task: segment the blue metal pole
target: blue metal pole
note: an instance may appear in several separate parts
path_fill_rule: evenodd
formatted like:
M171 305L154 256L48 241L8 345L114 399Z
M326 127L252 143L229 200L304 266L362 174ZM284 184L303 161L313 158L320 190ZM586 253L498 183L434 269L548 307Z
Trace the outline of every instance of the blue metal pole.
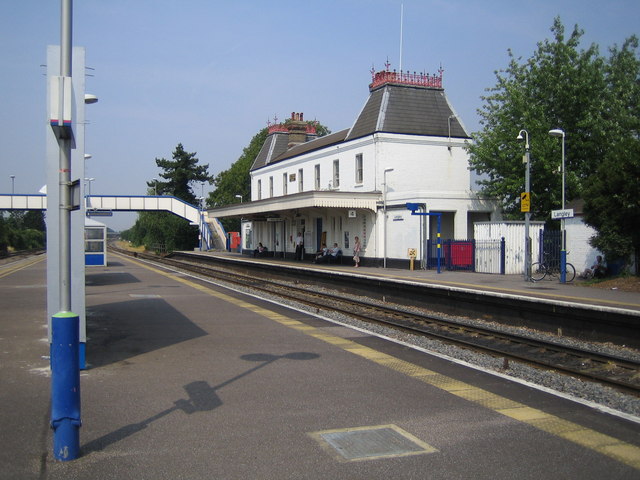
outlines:
M51 426L53 430L53 449L54 456L57 460L66 461L76 459L80 455L79 440L79 429L81 425L80 404L79 338L79 316L70 312L60 312L52 316L51 370L52 374L51 383Z
M566 243L564 226L563 225L562 236L561 240L562 244L560 254L560 282L564 284L566 281L566 259L567 255L565 241Z
M506 242L504 237L501 237L500 246L500 274L505 275L506 267Z
M437 214L437 273L440 274L441 272L441 214Z

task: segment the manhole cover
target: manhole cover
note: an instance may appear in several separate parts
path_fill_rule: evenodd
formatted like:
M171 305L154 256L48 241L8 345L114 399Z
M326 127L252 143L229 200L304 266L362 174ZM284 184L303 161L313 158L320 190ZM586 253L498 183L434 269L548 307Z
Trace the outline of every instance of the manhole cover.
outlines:
M402 456L432 453L437 450L405 431L394 425L384 425L380 426L363 427L323 431L310 434L323 445L338 453L342 459L349 461L396 457Z

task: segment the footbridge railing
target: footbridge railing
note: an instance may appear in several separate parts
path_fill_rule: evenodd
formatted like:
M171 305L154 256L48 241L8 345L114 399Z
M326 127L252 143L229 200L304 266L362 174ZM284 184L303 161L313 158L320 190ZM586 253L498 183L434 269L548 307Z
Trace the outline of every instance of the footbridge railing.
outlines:
M169 196L126 196L104 195L85 196L86 211L89 215L93 212L126 211L167 211L186 219L193 225L198 225L202 241L202 247L208 249L214 248L214 237L222 236L220 243L224 245L226 234L217 219L208 219L205 213L195 206L175 197ZM22 195L0 194L0 210L45 210L47 206L47 198L45 194ZM214 233L210 227L210 222L214 223Z

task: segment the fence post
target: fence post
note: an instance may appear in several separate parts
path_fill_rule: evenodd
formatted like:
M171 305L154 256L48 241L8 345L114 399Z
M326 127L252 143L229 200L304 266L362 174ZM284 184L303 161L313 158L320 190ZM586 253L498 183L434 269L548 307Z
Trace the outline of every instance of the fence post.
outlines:
M506 271L506 246L505 237L501 237L500 246L500 273L501 275L505 275Z
M472 256L471 254L472 262L472 272L476 273L476 240L474 239L471 240L472 250Z

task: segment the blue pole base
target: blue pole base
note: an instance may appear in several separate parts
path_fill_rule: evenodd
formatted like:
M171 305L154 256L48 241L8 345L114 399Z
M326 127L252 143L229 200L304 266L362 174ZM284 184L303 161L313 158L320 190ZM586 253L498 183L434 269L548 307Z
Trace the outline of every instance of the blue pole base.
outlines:
M567 251L563 249L560 253L560 282L564 284L565 282L566 284L566 260L567 254L566 256Z
M56 425L51 425L54 430L53 441L53 450L55 459L61 461L68 461L76 459L80 456L79 439L79 429L80 425L77 421L69 419L64 419L59 421Z
M53 431L53 449L54 459L65 461L76 459L80 452L79 444L80 412L80 374L79 367L80 359L79 336L79 316L70 312L60 312L52 316L51 329L51 424Z

